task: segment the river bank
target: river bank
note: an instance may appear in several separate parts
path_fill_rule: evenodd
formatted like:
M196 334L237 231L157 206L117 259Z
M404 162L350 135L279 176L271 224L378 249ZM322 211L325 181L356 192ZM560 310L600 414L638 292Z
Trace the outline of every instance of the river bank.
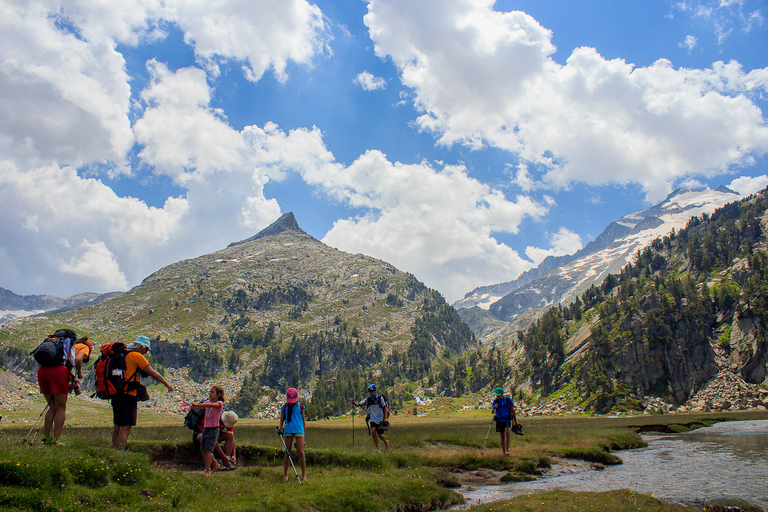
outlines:
M466 487L461 491L468 503L506 502L510 497L559 490L584 493L592 493L609 490L627 489L633 492L652 496L673 503L711 510L714 503L732 503L732 510L768 510L768 490L765 486L768 476L768 421L764 420L721 423L682 434L650 435L642 436L649 446L643 448L615 452L624 461L621 465L606 467L598 472L582 469L571 472L549 472L542 478L535 481L493 486Z

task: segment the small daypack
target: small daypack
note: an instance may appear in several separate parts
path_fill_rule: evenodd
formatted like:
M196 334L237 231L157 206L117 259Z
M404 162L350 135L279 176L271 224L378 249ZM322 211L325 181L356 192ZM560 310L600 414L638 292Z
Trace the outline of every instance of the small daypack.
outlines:
M191 430L196 431L201 422L203 421L205 413L205 409L196 409L198 410L191 409L184 418L184 425Z
M65 349L66 341L70 340L69 347L76 341L76 333L70 329L59 329L53 335L49 335L35 350L31 352L38 364L45 367L50 367L64 365L66 364L66 356Z
M131 389L137 389L142 386L139 383L131 382L129 377L125 376L126 366L125 360L127 352L125 344L121 342L112 342L114 343L102 345L101 350L101 355L94 365L96 376L96 397L103 399L110 399L118 395L122 395Z

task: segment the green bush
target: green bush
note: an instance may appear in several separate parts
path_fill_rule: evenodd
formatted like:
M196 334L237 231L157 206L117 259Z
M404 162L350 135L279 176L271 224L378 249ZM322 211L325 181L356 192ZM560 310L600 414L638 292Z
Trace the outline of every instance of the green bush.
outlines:
M30 463L29 460L20 459L4 460L0 461L0 484L12 486L40 489L57 489L70 483L72 479L66 468L61 466L60 459L53 457L49 457Z
M525 459L517 461L512 468L515 472L527 474L538 474L539 472L537 469L537 463L532 460Z

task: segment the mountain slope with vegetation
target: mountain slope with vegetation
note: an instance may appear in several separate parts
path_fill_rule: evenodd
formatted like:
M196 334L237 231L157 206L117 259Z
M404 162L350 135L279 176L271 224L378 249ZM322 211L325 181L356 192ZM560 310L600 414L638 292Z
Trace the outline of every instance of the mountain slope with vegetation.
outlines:
M643 397L658 397L677 407L688 402L706 385L724 373L732 374L745 384L765 384L768 360L767 326L768 316L768 249L766 234L768 227L768 194L764 191L743 200L723 206L710 215L693 217L685 228L657 240L637 254L633 262L625 266L618 275L610 275L598 286L592 286L568 306L553 307L526 330L517 333L509 365L516 368L510 384L539 397L565 396L573 404L598 412L614 410L641 409ZM765 400L757 400L747 406L765 407Z
M117 340L130 341L140 334L148 334L153 341L152 364L169 374L174 386L184 390L186 380L199 384L196 389L214 382L226 382L231 405L239 412L249 416L274 403L288 386L299 386L307 396L312 393L310 408L313 417L340 413L348 409L348 397L359 395L368 381L375 380L388 388L395 405L419 385L414 382L430 373L432 361L439 355L458 355L476 346L474 335L439 293L385 262L359 254L348 254L324 245L301 230L292 214L287 214L259 234L217 252L169 265L148 276L141 284L122 295L93 306L46 317L11 321L0 326L0 343L6 355L0 361L5 368L27 376L35 365L28 353L47 334L64 324L90 336L95 345Z

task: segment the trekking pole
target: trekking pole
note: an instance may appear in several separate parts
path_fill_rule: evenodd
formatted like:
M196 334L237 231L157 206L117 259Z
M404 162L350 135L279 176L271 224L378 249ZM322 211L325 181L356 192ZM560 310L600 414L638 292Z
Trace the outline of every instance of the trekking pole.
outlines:
M286 453L292 466L298 480L301 485L302 482L298 474L287 447L286 443L285 443L283 434L280 431L278 427L276 427L277 432L282 441Z
M31 433L37 426L40 420L46 412L50 405L47 401L46 404L39 416L30 430L25 437L23 441L23 442L27 443L31 445L35 439L38 431L36 430L34 435L32 441L27 441L27 439Z
M352 444L353 448L355 444L355 416L356 414L355 407L353 404L352 415L352 442L353 440Z
M481 452L481 457L484 453L484 449L486 445L489 434L495 418L495 416L492 416L491 422L489 425L485 440Z

